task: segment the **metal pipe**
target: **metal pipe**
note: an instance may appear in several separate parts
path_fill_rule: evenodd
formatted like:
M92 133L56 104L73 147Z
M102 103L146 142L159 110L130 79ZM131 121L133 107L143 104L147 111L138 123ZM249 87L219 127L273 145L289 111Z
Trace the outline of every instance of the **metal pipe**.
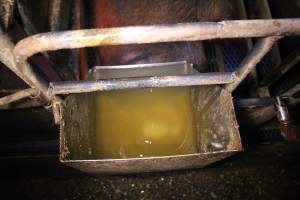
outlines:
M96 29L69 31L43 33L28 37L20 41L16 46L14 51L18 61L21 63L29 57L39 52L59 50L60 49L68 49L88 47L108 45L135 44L139 44L165 42L186 41L208 40L213 39L236 38L263 37L285 35L300 35L300 19L281 19L279 20L239 20L216 22L202 22L165 25L137 26L112 28Z
M274 35L285 35L300 34L300 19L283 19L281 20L250 20L246 21L240 20L234 21L193 23L169 25L139 26L133 27L114 28L67 31L52 33L47 33L35 35L21 40L16 46L14 50L18 65L18 67L30 77L34 76L31 71L24 68L28 68L24 63L28 58L36 53L40 52L56 50L60 49L88 47L105 45L131 44L136 43L140 44L145 43L168 42L177 41L187 41L202 40L222 38L253 37L260 37Z
M21 78L27 82L26 77L21 73L19 71L16 66L13 53L14 45L8 37L8 36L3 33L1 29L0 30L0 62L6 66Z
M256 127L265 123L271 120L275 117L276 117L276 112L274 108L274 105L269 105L271 106L262 107L258 109L256 109L251 112L247 112L246 115L248 120L247 121L248 125L250 121L252 126L256 126ZM300 90L300 83L293 86L293 87L279 94L281 96L285 96L289 97L288 104L288 106L292 108L293 107L300 103L300 98L296 98L295 99L294 94Z
M13 53L14 45L9 38L0 31L0 62L4 64L6 66L11 70L23 80L32 88L38 89L41 92L40 97L43 102L48 102L50 99L47 98L47 93L46 95L47 89L47 84L38 76L34 73L32 67L27 63L29 62L25 61L24 60L22 68L18 68L16 63L15 58Z
M290 142L299 142L300 140L300 129L298 126L294 126L292 123L288 109L286 105L281 97L276 97L276 102L275 104L277 112L277 117L281 131L281 135L282 135L284 139Z
M0 106L5 106L3 105L9 104L16 101L30 97L38 96L38 92L37 90L32 88L30 88L22 90L10 95L8 95L4 97L0 98Z
M293 67L300 61L300 46L297 47L297 48L284 59L278 67L262 80L260 84L262 88L263 87L266 86L270 86L284 75Z
M37 27L33 24L32 16L30 11L27 6L25 1L23 0L18 0L17 5L18 12L22 23L23 23L24 30L27 34L28 35L32 35L38 33Z
M237 77L236 81L232 83L225 86L225 89L230 92L231 92L236 89L236 88L247 76L256 66L268 52L269 52L276 41L282 37L279 36L275 36L273 37L269 37L261 39L257 42L251 51L244 59L240 65L236 72Z
M15 4L16 4L14 0L4 0L6 1L1 0L0 3L1 10L0 17L0 25L3 29L7 30L9 26L10 25L11 25L14 14L14 10Z
M146 77L140 78L120 79L104 80L86 81L66 82L62 82L50 83L49 92L49 96L60 94L81 93L88 92L103 91L116 90L136 88L145 88L168 87L183 86L204 85L208 85L223 84L232 83L235 79L235 73L204 73L202 74L193 75L171 76L164 76Z
M13 110L24 109L28 109L40 107L46 106L37 101L23 101L25 102L21 102L17 104L7 104L3 106L0 106L0 111L7 110Z
M262 98L252 98L238 99L234 99L234 103L235 107L240 108L248 108L263 107L267 106L274 105L274 99L270 97L264 97Z
M62 8L62 0L52 0L50 4L49 17L50 27L51 31L56 31L60 29L60 24Z
M160 25L113 28L82 30L39 34L21 40L15 47L14 52L17 64L20 71L24 74L44 93L45 88L41 80L40 81L26 62L29 57L37 53L47 51L52 51L62 49L68 49L108 45L133 44L139 44L165 42L186 41L207 40L212 39L261 37L285 35L296 35L300 34L300 19L282 19L278 20L243 20L216 22L202 22L181 24L169 25ZM256 57L254 52L250 55Z

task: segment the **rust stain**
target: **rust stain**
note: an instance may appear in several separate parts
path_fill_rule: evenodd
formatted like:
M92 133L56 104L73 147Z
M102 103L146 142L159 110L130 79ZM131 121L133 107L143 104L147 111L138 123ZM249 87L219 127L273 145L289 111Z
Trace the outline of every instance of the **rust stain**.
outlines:
M283 25L278 21L274 21L273 24L274 26L279 28Z

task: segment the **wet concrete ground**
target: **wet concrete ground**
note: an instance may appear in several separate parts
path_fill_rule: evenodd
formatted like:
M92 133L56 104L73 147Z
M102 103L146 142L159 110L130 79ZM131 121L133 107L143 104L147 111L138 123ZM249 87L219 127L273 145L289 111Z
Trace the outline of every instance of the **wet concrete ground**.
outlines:
M52 156L46 156L42 158L13 160L9 159L1 161L0 174L1 172L1 195L8 195L6 199L100 199L231 199L300 199L300 145L280 143L266 144L249 148L243 152L230 158L203 169L188 170L169 172L143 174L123 175L104 175L96 177L80 173L67 167L62 166L57 162L57 158Z

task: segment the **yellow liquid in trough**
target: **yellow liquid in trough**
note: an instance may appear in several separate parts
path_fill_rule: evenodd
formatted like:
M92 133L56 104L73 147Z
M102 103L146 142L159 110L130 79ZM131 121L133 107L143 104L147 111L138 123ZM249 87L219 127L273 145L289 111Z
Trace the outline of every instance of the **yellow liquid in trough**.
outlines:
M161 156L187 154L196 152L196 131L195 127L189 87L178 87L174 88L164 88L142 89L123 90L106 92L99 93L96 97L96 145L97 157L102 158L127 158L138 157Z

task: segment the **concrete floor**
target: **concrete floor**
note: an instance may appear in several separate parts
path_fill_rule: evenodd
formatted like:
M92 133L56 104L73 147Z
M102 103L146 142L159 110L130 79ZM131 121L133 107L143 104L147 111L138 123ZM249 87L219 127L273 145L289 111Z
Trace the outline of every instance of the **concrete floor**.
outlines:
M264 144L247 148L244 152L203 169L188 170L169 172L142 174L127 175L101 176L95 177L80 173L72 169L59 164L56 156L46 156L42 158L26 158L17 160L13 159L1 160L0 172L1 195L7 195L7 199L291 199L300 199L300 162L299 158L300 150L300 145L281 143L275 143L271 144Z

